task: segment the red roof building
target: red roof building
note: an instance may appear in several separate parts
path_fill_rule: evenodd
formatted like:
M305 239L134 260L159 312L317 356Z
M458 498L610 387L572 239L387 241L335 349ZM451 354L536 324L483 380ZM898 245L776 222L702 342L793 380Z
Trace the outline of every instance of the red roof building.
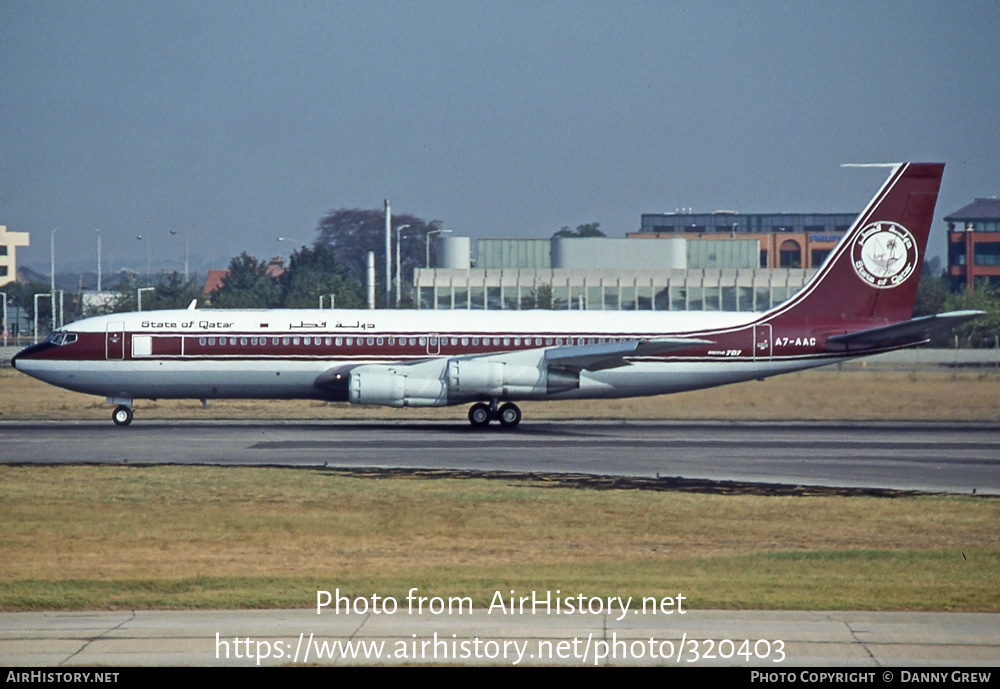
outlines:
M203 294L207 296L222 287L224 280L231 272L227 269L211 269L208 273L203 289ZM267 274L276 279L284 273L284 259L281 257L273 257L267 265Z

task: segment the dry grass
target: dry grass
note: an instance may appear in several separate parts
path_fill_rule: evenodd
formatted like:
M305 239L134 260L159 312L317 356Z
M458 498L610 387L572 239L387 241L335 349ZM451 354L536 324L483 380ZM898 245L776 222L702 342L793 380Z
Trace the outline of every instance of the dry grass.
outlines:
M1000 501L984 498L787 498L551 488L540 482L490 480L364 479L323 472L267 469L72 467L0 467L0 521L6 525L0 540L0 607L8 609L63 607L245 607L261 605L309 606L318 588L401 596L413 585L430 595L469 595L481 604L500 588L577 590L596 595L689 595L692 607L927 609L1000 610L1000 535L994 527L1000 517Z
M565 402L522 403L525 419L590 418L615 419L716 419L739 420L830 419L853 420L945 420L1000 421L1000 371L989 369L973 372L931 370L915 372L856 369L840 371L833 369L810 371L712 389L651 398ZM327 419L331 418L360 419L403 418L412 419L464 419L465 408L406 409L400 410L308 401L234 400L211 401L207 410L194 400L161 400L136 402L137 418L158 419ZM108 419L111 407L101 398L61 390L11 370L0 371L0 419Z

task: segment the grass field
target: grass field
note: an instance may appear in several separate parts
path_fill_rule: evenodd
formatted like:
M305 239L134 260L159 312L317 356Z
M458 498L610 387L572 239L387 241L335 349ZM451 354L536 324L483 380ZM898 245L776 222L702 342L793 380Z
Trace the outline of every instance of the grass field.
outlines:
M424 595L469 596L478 604L488 604L493 590L559 590L590 595L686 596L690 608L934 610L1000 611L1000 499L929 496L891 498L730 496L629 490L585 490L547 485L544 480L363 478L326 471L273 469L66 467L0 467L0 520L6 526L0 540L0 607L7 610L216 607L306 607L314 603L316 589L403 598L412 586Z
M402 597L414 585L425 595L468 595L481 605L494 590L561 590L596 595L686 595L690 608L930 610L1000 611L1000 500L971 496L854 497L727 495L631 490L589 490L529 479L365 478L331 471L160 467L0 467L0 610L77 609L301 607L312 606L317 588ZM1000 376L996 373L833 370L803 373L707 391L640 400L524 404L525 418L837 419L1000 420ZM208 411L189 401L137 402L137 424L144 418L464 418L465 409L389 410L307 402L234 401L211 403ZM0 419L108 419L111 410L101 399L59 391L10 370L0 372Z
M834 368L803 372L712 389L658 397L615 400L522 403L525 420L567 418L640 419L813 420L829 419L854 420L1000 421L1000 370L957 371L953 370L900 371L855 369L839 371ZM210 401L206 410L195 400L136 401L136 419L298 419L445 419L464 420L467 408L459 407L402 410L310 401L234 400ZM64 391L12 370L0 370L0 419L110 419L111 407L102 398Z

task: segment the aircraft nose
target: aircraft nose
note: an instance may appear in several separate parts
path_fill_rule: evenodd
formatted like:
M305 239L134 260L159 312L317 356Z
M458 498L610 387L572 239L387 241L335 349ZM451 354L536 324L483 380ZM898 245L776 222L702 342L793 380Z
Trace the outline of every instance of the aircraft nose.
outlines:
M47 349L51 346L46 343L38 343L27 347L18 352L15 356L11 358L11 364L13 368L17 369L17 364L19 360L31 359L34 353Z

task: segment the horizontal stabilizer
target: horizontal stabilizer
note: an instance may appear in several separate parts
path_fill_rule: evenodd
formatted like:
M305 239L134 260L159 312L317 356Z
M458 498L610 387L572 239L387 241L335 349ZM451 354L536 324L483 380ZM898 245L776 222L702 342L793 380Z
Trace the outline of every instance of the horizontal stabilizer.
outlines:
M855 348L875 348L919 343L928 340L936 332L949 329L983 315L984 311L966 310L921 317L895 324L829 337L827 342L843 345L848 349Z
M652 356L674 351L705 345L714 344L710 341L691 338L659 338L647 340L628 340L599 344L556 347L545 351L544 362L558 367L577 371L584 370L596 371L627 365L626 357L645 356Z

